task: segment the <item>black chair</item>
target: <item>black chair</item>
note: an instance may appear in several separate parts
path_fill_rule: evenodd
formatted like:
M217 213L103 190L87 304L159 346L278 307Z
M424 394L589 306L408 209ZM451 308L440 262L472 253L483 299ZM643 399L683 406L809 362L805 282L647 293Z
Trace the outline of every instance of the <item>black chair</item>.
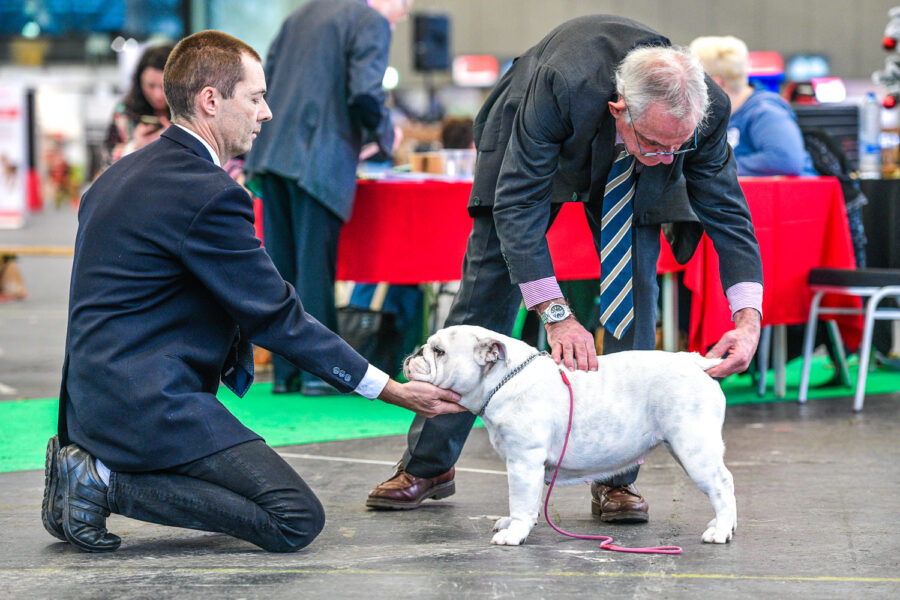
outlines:
M888 306L878 307L885 298L894 298L900 300L900 269L856 269L815 268L811 270L808 279L809 286L814 293L810 308L809 318L806 326L803 353L803 366L798 399L800 403L806 403L809 381L809 376L815 333L819 315L856 314L865 314L863 335L860 349L859 372L853 407L853 411L860 411L863 407L866 379L871 352L874 320L900 320L900 309ZM834 294L867 298L863 308L829 308L820 306L824 294Z

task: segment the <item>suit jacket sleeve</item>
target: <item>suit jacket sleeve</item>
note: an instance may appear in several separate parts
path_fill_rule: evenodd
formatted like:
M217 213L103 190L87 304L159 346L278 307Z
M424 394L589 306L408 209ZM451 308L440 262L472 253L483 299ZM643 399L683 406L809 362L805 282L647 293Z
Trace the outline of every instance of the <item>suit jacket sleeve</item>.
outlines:
M321 377L342 391L352 391L362 379L368 367L368 362L340 338L304 311L295 290L283 280L254 234L252 204L246 192L241 187L229 185L210 199L200 210L189 227L181 252L183 262L233 318L250 340L283 356L303 369ZM336 375L341 371L351 376L349 382Z
M511 134L500 170L493 210L493 214L503 253L508 265L512 283L516 284L552 276L554 272L548 245L545 236L551 214L551 184L557 169L561 144L574 131L569 116L569 91L566 79L553 68L543 65L537 69L515 114Z
M391 153L394 134L389 112L385 105L386 97L382 84L388 62L391 33L389 22L374 10L364 12L351 35L347 68L348 78L348 108L355 121L366 130L385 152Z
M726 135L730 110L728 96L708 80L711 92L710 114L699 132L698 149L685 154L683 169L691 206L714 245L720 259L720 276L724 290L739 282L762 282L762 268L758 244L755 235L749 210L737 178L737 165Z

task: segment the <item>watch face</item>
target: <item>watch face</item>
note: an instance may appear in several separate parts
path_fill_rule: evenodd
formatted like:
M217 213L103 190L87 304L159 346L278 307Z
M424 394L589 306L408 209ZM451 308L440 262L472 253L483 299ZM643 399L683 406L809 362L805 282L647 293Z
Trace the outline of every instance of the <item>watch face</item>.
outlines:
M556 320L560 320L564 318L566 314L566 307L560 304L554 304L549 307L549 314L550 318Z

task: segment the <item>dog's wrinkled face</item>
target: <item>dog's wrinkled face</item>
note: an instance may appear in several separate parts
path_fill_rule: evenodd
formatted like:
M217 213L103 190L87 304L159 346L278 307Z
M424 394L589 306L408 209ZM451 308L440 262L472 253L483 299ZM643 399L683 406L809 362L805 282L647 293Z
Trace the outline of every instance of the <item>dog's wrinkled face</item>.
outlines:
M500 341L486 337L478 337L465 327L450 327L440 331L429 337L426 343L404 361L403 371L407 379L427 382L443 388L452 390L464 396L478 389L483 379L499 361L506 361L506 348Z

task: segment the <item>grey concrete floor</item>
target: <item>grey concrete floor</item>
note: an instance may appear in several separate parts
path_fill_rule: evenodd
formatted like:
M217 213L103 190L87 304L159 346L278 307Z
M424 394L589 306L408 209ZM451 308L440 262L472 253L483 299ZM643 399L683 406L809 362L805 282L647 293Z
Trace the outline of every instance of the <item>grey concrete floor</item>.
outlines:
M808 407L790 403L730 407L725 423L726 461L735 477L739 524L734 542L724 546L701 545L699 536L713 512L707 500L663 449L652 453L637 483L651 505L651 523L638 526L608 526L591 518L587 485L558 488L551 499L551 516L561 528L578 533L612 535L623 546L681 545L685 553L677 556L630 555L599 550L597 542L570 539L557 534L541 519L524 547L508 548L489 545L493 520L507 512L504 468L481 429L474 431L460 459L456 495L409 512L373 512L363 506L368 489L389 476L405 442L402 436L278 448L322 499L329 519L324 532L308 549L293 555L268 554L227 536L146 524L114 515L108 528L124 538L122 548L110 555L89 555L50 537L42 528L39 517L43 480L40 470L0 474L0 598L46 598L557 598L603 596L622 598L790 597L801 598L900 598L900 443L900 394L867 397L863 413L852 414L850 398L811 401ZM27 301L0 304L0 400L57 396L62 356L70 259L22 258L19 263L30 292ZM34 216L26 229L0 233L3 242L65 244L74 240L75 214L63 209Z
M802 598L900 598L900 537L897 533L900 473L897 431L900 398L896 395L868 398L863 414L852 415L849 398L814 401L805 407L792 403L730 407L725 426L726 462L735 476L739 526L733 542L720 546L700 544L699 536L713 512L708 502L664 450L656 449L643 468L637 484L651 504L651 522L643 526L604 525L590 516L588 485L557 488L551 499L551 516L561 528L578 533L612 535L621 546L681 545L685 552L677 556L630 555L599 550L597 543L562 537L541 519L523 547L490 546L492 521L507 512L504 466L489 445L484 429L474 431L460 459L456 495L409 512L375 512L364 508L365 495L374 484L388 476L404 442L402 436L278 448L321 498L329 518L324 532L308 549L292 555L269 554L227 536L146 524L114 515L107 525L125 541L115 554L89 555L46 535L40 523L42 471L0 474L0 595L12 598L432 598L562 598L612 595L617 598Z

